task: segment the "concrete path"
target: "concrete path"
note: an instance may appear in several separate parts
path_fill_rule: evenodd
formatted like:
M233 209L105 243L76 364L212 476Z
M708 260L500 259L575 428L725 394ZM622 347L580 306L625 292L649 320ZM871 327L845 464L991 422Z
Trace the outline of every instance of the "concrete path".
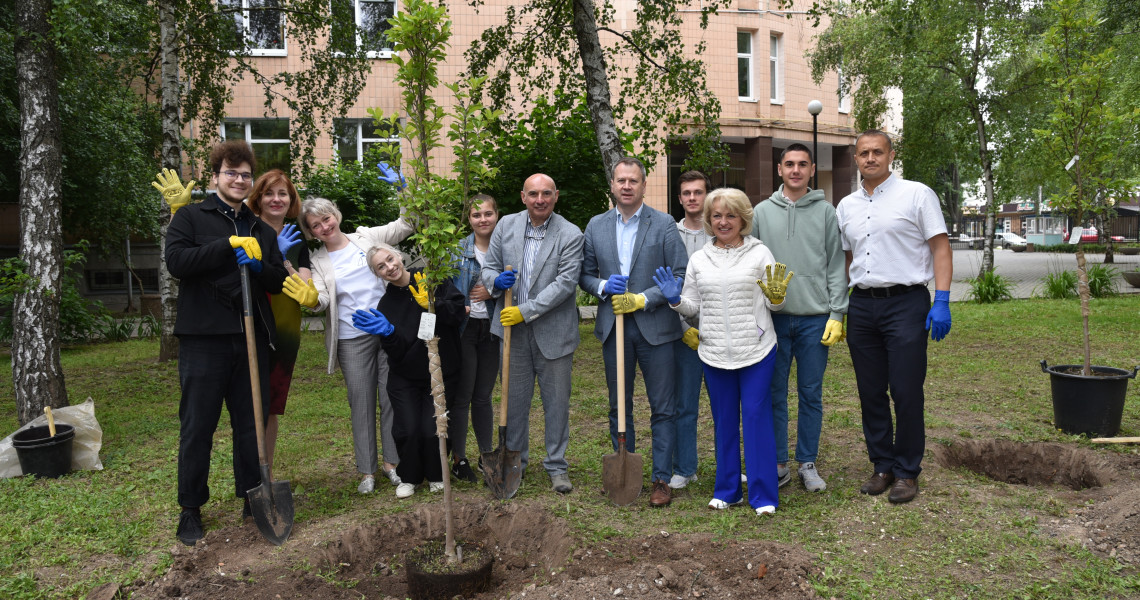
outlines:
M1015 252L1011 250L997 249L994 253L995 273L1012 281L1012 295L1016 298L1029 298L1034 296L1035 289L1042 286L1042 280L1047 273L1065 270L1076 271L1076 254L1064 253ZM954 275L951 285L951 301L966 300L971 288L968 280L977 277L982 263L983 250L953 250ZM1106 266L1114 268L1117 272L1134 269L1140 266L1140 255L1126 256L1118 252L1114 256L1115 263ZM1118 275L1115 278L1119 292L1127 294L1140 294L1140 288L1133 288ZM1089 265L1101 263L1105 257L1103 253L1086 254L1086 260Z

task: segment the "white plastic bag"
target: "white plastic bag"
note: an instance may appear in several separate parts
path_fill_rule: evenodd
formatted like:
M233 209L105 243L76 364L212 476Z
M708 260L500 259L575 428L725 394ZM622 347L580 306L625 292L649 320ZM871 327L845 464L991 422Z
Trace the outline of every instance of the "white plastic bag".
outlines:
M99 455L102 443L102 430L95 416L94 403L90 396L83 404L53 410L53 415L57 425L61 423L72 426L75 431L72 454L72 468L76 470L103 470ZM15 434L32 427L47 424L46 416L41 415L0 441L0 478L16 477L23 474L12 440Z

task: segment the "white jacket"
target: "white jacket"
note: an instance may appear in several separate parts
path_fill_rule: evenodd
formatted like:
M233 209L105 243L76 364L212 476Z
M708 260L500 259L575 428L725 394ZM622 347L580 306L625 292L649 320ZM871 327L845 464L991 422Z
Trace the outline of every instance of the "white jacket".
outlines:
M762 292L756 281L765 277L765 267L776 262L768 248L754 237L746 234L740 247L729 249L718 248L711 241L689 258L680 304L672 308L687 317L699 316L699 358L707 365L723 369L738 369L760 362L776 345L776 337L770 311L782 309L783 303L774 306Z
M335 270L326 247L322 246L311 258L311 268L314 285L318 292L318 303L313 312L326 311L325 334L325 344L329 357L327 372L332 374L339 365L337 356L338 324L337 307L329 304L335 301L337 293L336 287ZM379 243L395 245L409 236L413 231L413 227L402 216L395 221L381 227L359 227L355 233L345 234L353 244L365 251Z

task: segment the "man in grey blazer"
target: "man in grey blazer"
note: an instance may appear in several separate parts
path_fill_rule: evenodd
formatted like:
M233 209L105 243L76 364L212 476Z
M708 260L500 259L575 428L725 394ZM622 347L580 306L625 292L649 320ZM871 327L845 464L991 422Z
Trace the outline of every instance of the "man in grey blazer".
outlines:
M676 276L683 278L688 256L675 224L670 216L645 205L646 175L644 165L637 158L625 157L615 164L611 177L611 190L616 201L616 208L592 218L585 231L585 245L580 283L581 289L600 298L594 334L603 344L603 355L610 400L610 428L615 452L617 448L617 382L615 313L624 314L625 379L626 442L628 452L635 451L635 429L632 421L634 362L640 365L651 409L653 490L649 500L651 506L662 507L671 503L671 493L668 484L672 471L673 445L675 441L674 354L673 343L682 337L681 324L653 280L655 269L669 265Z
M491 333L502 339L505 326L512 326L510 376L506 449L520 452L524 472L528 462L529 434L529 415L536 377L544 408L546 460L542 461L556 492L567 493L572 490L565 453L568 445L569 407L573 353L580 341L575 288L581 270L583 235L577 227L552 211L559 197L555 183L548 175L536 174L526 180L521 195L526 211L503 217L493 232L481 274L484 287L491 292L499 319L492 319ZM514 306L505 308L503 291L513 287Z

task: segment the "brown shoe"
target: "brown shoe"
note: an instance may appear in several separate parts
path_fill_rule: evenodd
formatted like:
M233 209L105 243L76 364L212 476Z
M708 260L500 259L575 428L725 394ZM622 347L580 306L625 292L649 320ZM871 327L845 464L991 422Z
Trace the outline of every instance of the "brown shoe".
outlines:
M888 498L890 502L898 504L908 502L914 499L918 492L918 487L915 479L911 478L901 478L896 480L890 491Z
M666 481L662 480L653 481L653 490L650 496L649 501L651 507L663 507L668 506L671 502L671 491Z
M860 493L874 496L882 493L888 489L895 481L895 476L891 473L876 473L860 487Z

